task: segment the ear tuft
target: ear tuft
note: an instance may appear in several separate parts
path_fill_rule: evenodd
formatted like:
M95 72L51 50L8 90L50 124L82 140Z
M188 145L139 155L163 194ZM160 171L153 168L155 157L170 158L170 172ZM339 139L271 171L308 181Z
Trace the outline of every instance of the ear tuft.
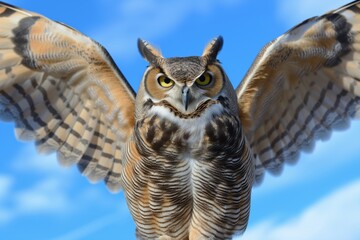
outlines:
M158 50L149 43L147 41L140 39L138 39L138 47L139 51L143 58L149 62L151 64L156 66L159 65L159 59L163 58L159 50Z
M210 62L216 61L218 53L219 53L222 48L223 44L223 37L221 36L219 36L215 38L210 42L208 43L203 52L202 56L208 58L206 59Z

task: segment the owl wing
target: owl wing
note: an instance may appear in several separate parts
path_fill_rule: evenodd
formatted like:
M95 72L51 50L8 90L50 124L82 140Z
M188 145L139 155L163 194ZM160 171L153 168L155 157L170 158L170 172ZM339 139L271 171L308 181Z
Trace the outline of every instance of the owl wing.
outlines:
M257 183L261 182L265 170L275 173L280 173L285 162L289 162L297 160L301 150L312 150L315 140L328 138L333 129L342 129L348 126L350 118L358 118L360 114L360 1L355 1L343 7L319 17L315 17L305 21L265 46L236 90L238 98L238 105L240 109L240 116L245 133L254 155L256 169L255 178Z
M121 147L129 136L134 126L134 103L135 95L132 89L105 49L97 43L73 29L39 15L0 2L0 119L7 121L14 121L16 125L16 134L19 139L28 140L35 140L39 152L57 152L60 163L64 165L71 165L76 163L81 172L92 181L98 181L104 179L111 191L120 189L121 155Z

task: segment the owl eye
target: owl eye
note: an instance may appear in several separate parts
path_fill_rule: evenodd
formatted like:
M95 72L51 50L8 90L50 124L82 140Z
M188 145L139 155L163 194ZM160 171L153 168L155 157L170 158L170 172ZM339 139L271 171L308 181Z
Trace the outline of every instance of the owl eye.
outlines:
M195 81L198 86L205 86L209 85L212 81L213 79L213 75L211 73L207 72L206 72L200 76L200 77L195 80L197 81Z
M159 85L165 88L169 88L173 86L174 85L174 81L163 75L160 75L157 79L159 84L161 84Z

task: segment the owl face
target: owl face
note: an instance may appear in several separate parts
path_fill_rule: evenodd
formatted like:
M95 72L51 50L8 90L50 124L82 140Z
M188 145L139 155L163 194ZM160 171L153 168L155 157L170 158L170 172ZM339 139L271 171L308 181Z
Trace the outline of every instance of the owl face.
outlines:
M218 100L219 96L223 95L227 95L227 89L232 89L231 84L224 72L220 64L216 59L217 54L220 50L222 45L222 38L217 38L208 44L202 56L192 57L163 58L159 51L146 42L141 40L139 42L139 51L150 64L145 72L139 92L139 96L143 104L138 105L143 105L160 106L168 110L181 118L194 118L199 116L213 105L220 104Z

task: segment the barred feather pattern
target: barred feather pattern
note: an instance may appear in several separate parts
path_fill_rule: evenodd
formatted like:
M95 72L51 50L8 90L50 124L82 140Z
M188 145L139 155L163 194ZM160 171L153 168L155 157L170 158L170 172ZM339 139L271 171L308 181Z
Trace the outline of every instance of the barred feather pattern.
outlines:
M129 208L137 225L138 239L156 239L160 237L167 239L228 239L235 233L243 232L246 227L249 215L250 199L254 167L248 145L242 133L238 117L230 114L225 110L215 115L208 121L203 121L202 117L195 119L189 118L180 123L165 117L160 114L150 114L142 119L137 120L133 139L128 143L126 150L123 177L125 193Z
M243 81L237 89L238 101L242 122L256 160L256 182L260 184L265 170L277 174L281 173L285 162L294 163L298 158L301 150L311 152L317 139L325 140L329 138L332 130L337 129L344 129L348 127L351 118L359 118L360 88L359 80L360 76L359 66L360 62L360 4L358 0L339 9L321 16L306 20L266 46L259 55Z
M82 173L94 183L104 179L110 189L115 191L121 189L121 146L132 131L133 124L134 94L131 89L106 52L100 45L78 32L62 24L54 22L39 15L5 4L0 2L0 120L14 121L16 125L16 136L20 139L29 141L35 140L38 151L44 153L57 152L59 162L63 165L68 166L76 164Z

